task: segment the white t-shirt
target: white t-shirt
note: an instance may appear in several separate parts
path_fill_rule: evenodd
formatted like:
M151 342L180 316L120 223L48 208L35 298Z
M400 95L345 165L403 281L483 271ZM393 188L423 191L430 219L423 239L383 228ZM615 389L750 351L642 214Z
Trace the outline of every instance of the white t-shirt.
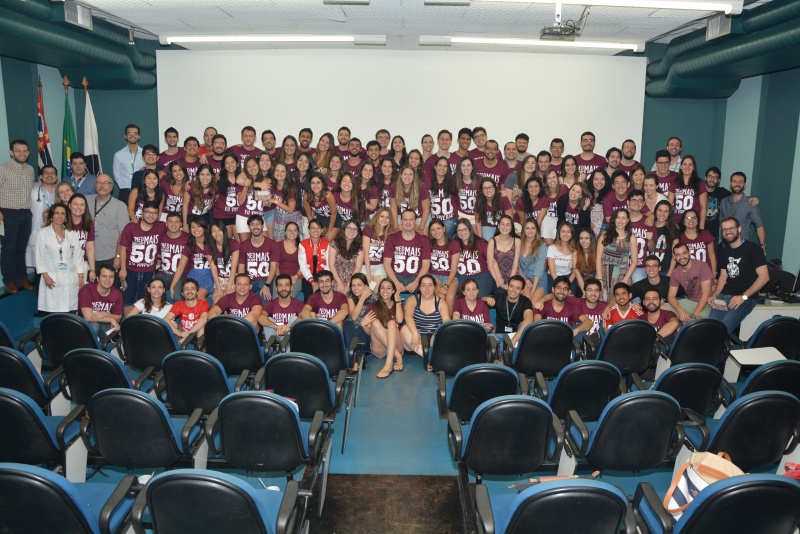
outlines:
M148 315L155 316L164 319L171 310L172 304L166 303L164 307L160 309L156 309L155 307L151 308L150 312L145 314ZM140 313L144 313L144 299L140 299L134 303L134 307L138 309Z
M555 245L549 245L547 251L547 258L553 258L555 261L556 276L568 276L572 274L573 270L573 256L571 252L566 255L562 254L556 247Z

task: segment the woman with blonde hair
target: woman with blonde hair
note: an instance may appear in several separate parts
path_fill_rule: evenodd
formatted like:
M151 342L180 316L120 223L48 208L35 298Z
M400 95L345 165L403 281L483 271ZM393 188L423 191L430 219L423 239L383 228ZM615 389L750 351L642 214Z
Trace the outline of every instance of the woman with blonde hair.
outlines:
M386 240L388 236L396 231L395 219L391 216L391 212L389 208L382 207L377 210L372 218L363 231L363 250L367 251L365 258L365 265L367 277L371 283L378 283L386 277L383 261L383 253Z

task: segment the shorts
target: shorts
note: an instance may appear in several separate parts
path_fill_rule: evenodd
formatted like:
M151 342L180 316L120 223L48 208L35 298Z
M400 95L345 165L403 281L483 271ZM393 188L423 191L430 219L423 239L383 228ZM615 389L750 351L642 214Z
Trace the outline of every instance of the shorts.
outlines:
M266 224L271 223L274 219L275 213L275 209L271 209L263 212L262 217L263 215L264 223Z
M207 290L211 294L214 290L214 283L211 271L211 269L197 269L193 268L188 271L187 278L192 278L196 280L201 288Z
M235 220L236 233L250 233L249 227L247 223L248 217L241 215L236 215Z
M475 222L475 218L474 214L469 215L459 210L458 215L459 219L467 219L470 223L474 230Z
M546 239L555 239L556 235L557 223L557 218L545 216L542 223L541 232L542 237Z
M443 275L431 274L435 279L443 285L446 284L449 277L449 275ZM456 276L453 281L453 283L457 284L458 283L458 279Z
M236 219L237 218L233 217L215 218L214 219L215 222L221 222L224 226L228 227L229 226L234 226L236 223Z

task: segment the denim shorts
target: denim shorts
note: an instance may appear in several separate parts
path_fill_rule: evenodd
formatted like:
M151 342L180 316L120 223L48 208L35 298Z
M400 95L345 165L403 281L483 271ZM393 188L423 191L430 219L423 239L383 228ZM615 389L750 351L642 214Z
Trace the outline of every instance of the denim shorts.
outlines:
M188 271L187 278L192 278L196 280L201 288L206 290L210 293L214 293L214 283L211 271L211 269L197 269L193 268Z

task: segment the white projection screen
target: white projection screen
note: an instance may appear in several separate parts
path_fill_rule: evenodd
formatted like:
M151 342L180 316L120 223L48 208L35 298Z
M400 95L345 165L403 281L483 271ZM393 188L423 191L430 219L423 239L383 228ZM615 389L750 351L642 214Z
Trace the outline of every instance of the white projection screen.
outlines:
M314 133L313 147L324 132L335 133L345 124L365 145L381 127L404 137L408 149L419 148L422 135L447 129L455 133L462 127L485 126L490 137L502 145L523 131L530 136L529 152L548 148L553 136L565 139L565 154L579 152L580 133L588 130L597 134L596 152L601 153L631 137L641 147L646 57L630 57L494 52L311 49L273 50L157 51L159 130L176 126L182 139L192 134L202 141L203 129L212 125L227 137L229 145L240 142L240 131L245 124L255 127L259 140L262 130L271 129L279 141L286 135L297 135L301 128L310 127Z

